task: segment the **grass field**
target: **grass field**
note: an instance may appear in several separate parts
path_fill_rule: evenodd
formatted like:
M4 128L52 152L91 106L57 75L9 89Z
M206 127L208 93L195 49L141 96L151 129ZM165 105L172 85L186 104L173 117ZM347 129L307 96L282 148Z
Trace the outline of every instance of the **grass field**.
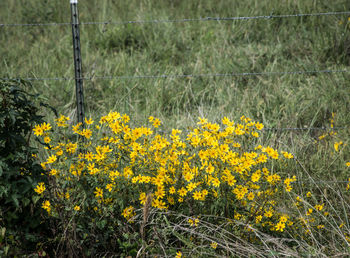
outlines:
M346 184L323 183L319 181L348 181L349 169L345 164L350 161L349 142L350 96L349 72L219 77L212 76L176 78L127 78L105 79L95 78L101 76L128 76L151 75L253 73L325 70L348 70L350 63L350 15L330 15L325 16L298 17L228 21L209 21L91 25L80 26L84 76L93 78L84 82L86 116L96 119L112 110L129 114L133 119L133 125L143 125L151 115L160 118L166 131L172 128L189 129L196 125L198 117L205 117L210 121L219 123L224 116L236 121L244 115L264 124L266 128L285 128L334 127L345 127L338 130L290 130L264 131L258 143L284 149L294 155L296 161L288 167L288 174L298 176L297 188L304 193L310 189L315 189L323 199L332 199L332 207L349 232L350 226L347 216L350 209L349 196L338 198L338 189L345 188ZM190 18L274 15L309 13L341 12L350 10L350 3L343 0L325 1L302 0L192 1L168 0L164 1L146 0L114 1L80 0L79 9L81 22L101 21L169 20ZM36 77L40 78L63 77L74 78L71 26L46 26L0 27L0 77ZM19 0L0 1L0 23L33 23L70 22L70 10L69 1ZM39 93L42 99L75 121L75 89L74 80L32 80L32 92ZM349 247L335 237L327 243L317 240L314 248L317 255L325 254L323 246L335 248L338 254L349 254ZM330 131L338 132L319 140L320 136ZM343 141L338 151L334 150L334 143ZM53 122L54 115L49 113L45 118Z

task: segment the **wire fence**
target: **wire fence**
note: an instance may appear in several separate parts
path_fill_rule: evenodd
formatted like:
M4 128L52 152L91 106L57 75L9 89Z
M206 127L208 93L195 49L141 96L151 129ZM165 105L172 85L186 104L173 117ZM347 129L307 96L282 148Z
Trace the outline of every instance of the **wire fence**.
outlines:
M106 25L110 24L113 25L134 24L157 23L174 23L195 22L218 21L244 21L262 19L264 20L275 19L305 17L329 16L350 15L350 11L345 11L341 12L329 12L309 13L287 14L279 15L269 14L271 15L249 16L223 17L210 17L196 18L174 19L163 19L141 20L115 21L98 21L80 22L79 25ZM10 23L6 24L4 23L0 23L0 27L26 27L49 26L69 26L73 23L64 22L60 23Z
M15 80L38 81L49 81L92 80L123 80L146 79L165 79L188 78L211 77L247 77L270 76L299 75L329 74L336 73L348 73L350 70L343 69L335 70L328 69L324 70L316 70L286 71L256 72L243 72L221 73L189 74L169 74L147 75L117 75L85 76L80 78L66 77L12 77L6 77L0 78L0 80L7 81ZM272 14L268 15L250 16L220 17L187 18L185 19L162 19L140 20L116 21L98 21L78 22L79 25L112 25L135 24L176 23L222 21L238 21L261 20L265 20L291 18L330 16L350 15L350 11L344 11L340 12L329 12L307 13L288 14L278 15ZM53 26L67 26L78 25L70 22L63 22L61 23L0 23L0 28L27 27L33 27L42 26L46 27ZM348 129L349 125L331 128L322 127L282 128L264 128L263 131L310 131L319 130L323 131L332 130L341 130Z
M259 72L254 72L232 73L219 73L197 74L171 74L149 75L137 75L123 76L113 75L95 76L78 78L68 77L14 77L12 78L8 77L0 78L0 80L8 81L11 80L21 80L36 81L57 80L55 81L64 80L76 80L74 79L83 80L93 80L97 79L106 80L115 80L149 79L189 78L206 77L243 77L266 76L272 76L295 75L309 75L321 73L321 74L340 73L346 73L350 72L350 70L308 70L304 71L293 71Z

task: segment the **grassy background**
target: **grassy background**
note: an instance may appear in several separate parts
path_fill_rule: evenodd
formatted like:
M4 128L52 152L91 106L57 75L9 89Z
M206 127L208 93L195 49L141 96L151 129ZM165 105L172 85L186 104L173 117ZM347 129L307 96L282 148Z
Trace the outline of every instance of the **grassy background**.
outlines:
M84 76L94 78L84 82L86 109L86 115L95 118L112 110L130 114L134 124L142 125L151 114L163 120L165 130L175 127L185 129L196 124L198 115L218 123L225 116L237 121L242 114L263 123L267 127L287 128L292 127L330 127L331 115L335 112L335 125L348 127L338 131L336 136L328 136L322 141L317 140L324 131L304 130L265 131L259 141L295 154L294 165L288 167L290 174L299 177L294 191L303 194L310 190L332 211L334 229L343 221L348 232L350 228L348 216L350 210L349 197L340 195L337 190L345 188L346 184L325 184L318 181L336 181L349 179L349 169L344 164L350 161L349 141L350 101L349 73L319 73L299 75L283 75L236 77L206 77L150 79L98 79L93 76L115 75L120 76L174 74L198 74L318 70L347 70L350 64L350 21L348 15L231 21L210 21L178 23L154 23L107 25L84 25L80 27ZM115 21L268 15L346 11L350 11L350 2L343 0L248 0L244 1L232 0L183 1L179 0L131 0L127 1L107 0L79 0L80 21ZM14 27L0 27L0 77L74 77L71 26ZM2 0L0 4L0 23L37 23L70 22L70 10L69 1L30 0ZM75 119L75 87L74 80L67 81L46 80L33 82L32 92L40 93L43 100L55 107L58 111ZM335 234L332 239L316 242L315 246L323 252L323 244L335 252L349 252L341 241L340 234ZM334 150L333 143L343 141L338 153ZM50 113L45 113L47 121L52 121L55 117ZM280 205L289 205L287 200Z
M81 39L84 76L88 77L110 75L124 76L170 74L192 74L289 71L335 69L347 69L350 63L350 23L346 15L335 16L305 17L235 21L212 21L177 23L156 23L113 25L81 25ZM96 78L84 82L87 116L95 117L113 110L129 113L137 124L144 123L150 115L161 117L166 129L173 127L184 128L195 124L198 116L203 116L213 121L218 121L225 116L237 120L242 114L264 123L266 127L328 127L332 112L336 112L336 126L347 126L350 120L349 73L254 76L248 77L208 77L152 79L125 79L105 80ZM344 0L326 1L255 0L241 1L189 1L171 0L164 1L146 0L140 1L87 0L79 2L80 21L84 22L93 21L114 21L243 16L326 12L350 10L350 3ZM0 77L74 77L71 26L46 26L42 27L0 27L0 47ZM323 132L317 131L282 131L265 133L263 140L276 147L280 145L297 156L308 171L325 179L334 179L335 175L345 177L344 161L350 158L348 153L332 156L325 153L332 142L325 142L315 145L314 140ZM0 2L1 23L35 23L70 22L70 10L69 1L27 0L6 0ZM75 118L74 81L49 81L33 81L33 89L60 112ZM338 132L337 140L348 141L349 129Z

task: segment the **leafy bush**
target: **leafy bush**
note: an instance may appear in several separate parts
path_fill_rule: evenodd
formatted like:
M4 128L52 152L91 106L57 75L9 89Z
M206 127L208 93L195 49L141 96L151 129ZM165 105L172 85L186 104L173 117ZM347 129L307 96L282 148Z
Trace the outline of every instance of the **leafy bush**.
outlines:
M55 230L58 247L56 255L67 255L83 256L114 254L118 256L156 254L173 255L177 257L199 255L206 256L249 254L263 256L267 253L274 255L315 255L334 254L349 247L350 233L346 218L350 208L346 200L350 182L344 187L327 192L316 183L311 187L297 181L296 175L288 175L291 163L297 162L291 153L258 144L263 125L244 116L236 123L225 117L219 125L200 118L197 127L184 134L175 128L169 134L159 129L162 121L153 117L149 117L150 127L131 127L129 123L130 117L116 112L111 112L96 123L91 119L85 121L86 126L80 123L72 126L68 124L69 118L62 115L56 120L57 126L44 123L35 126L34 133L50 145L41 164L46 171L48 183L39 182L34 189L42 198L42 207L50 217L59 221ZM343 143L338 141L332 145L331 152L339 153ZM336 134L332 132L318 137L320 141ZM331 246L328 242L328 238L336 239Z
M238 124L225 117L222 121L222 126L200 119L197 128L193 129L184 137L181 131L175 129L167 136L156 132L161 123L157 118L149 117L153 127L141 127L131 128L128 123L130 117L113 112L101 118L96 126L91 119L86 121L87 127L77 124L71 128L67 122L70 118L63 116L57 119L57 127L52 135L52 125L44 123L36 125L33 132L50 145L47 156L41 164L46 171L49 183L40 182L34 190L43 198L42 205L49 215L60 221L60 241L64 242L68 250L77 255L84 253L88 255L96 254L97 250L112 250L120 255L127 246L126 255L135 252L137 247L148 244L145 227L152 207L161 211L180 211L189 216L189 226L200 216L222 216L234 230L236 235L243 239L256 239L253 228L276 235L283 235L286 229L292 230L295 224L302 226L292 212L280 210L278 200L291 193L296 177L283 176L282 168L293 158L292 154L255 144L263 125L243 116ZM138 233L144 242L137 241ZM238 222L245 227L236 228ZM129 243L121 242L122 238Z
M1 228L0 245L1 255L12 255L24 250L28 251L35 250L35 245L44 233L41 220L41 213L40 209L35 208L35 203L39 198L33 195L32 188L39 181L47 180L42 176L43 170L36 160L35 157L37 150L30 146L30 140L34 124L43 122L42 116L38 114L39 109L34 100L37 96L28 94L25 89L25 82L19 81L0 81L1 86L0 91L0 189L0 224Z

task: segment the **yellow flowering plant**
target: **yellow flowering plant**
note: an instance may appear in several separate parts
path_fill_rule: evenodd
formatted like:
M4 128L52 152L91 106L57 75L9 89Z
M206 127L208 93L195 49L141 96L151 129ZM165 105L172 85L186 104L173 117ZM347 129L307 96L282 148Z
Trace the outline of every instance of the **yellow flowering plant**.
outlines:
M293 196L293 186L297 180L296 176L288 176L281 164L286 164L295 157L288 152L256 144L264 125L243 115L237 123L225 117L220 124L208 122L205 118L200 118L195 128L186 133L174 128L167 134L160 130L161 122L158 118L149 117L150 126L131 127L129 123L130 117L116 112L111 112L96 122L91 119L86 119L85 124L67 125L68 117L62 116L56 120L55 135L49 135L47 127L51 129L51 125L37 125L33 132L40 137L50 137L50 147L47 147L47 158L40 163L46 169L50 184L45 187L42 183L35 187L35 191L46 198L42 206L50 215L64 221L74 215L77 221L81 220L90 230L115 229L122 224L126 227L133 227L136 232L138 218L147 205L162 212L173 211L180 211L189 215L221 215L231 222L227 225L238 223L247 225L235 233L246 239L254 235L253 228L274 234L283 234L287 231L295 232L295 225L299 225L300 230L307 231L311 225L320 227L320 220L309 220L314 214L324 212L324 204L316 204L301 216L299 210L302 200L299 196L294 205L297 212L282 212L277 201L287 196ZM187 223L194 228L200 224L198 219L191 217ZM114 231L114 238L119 235Z

